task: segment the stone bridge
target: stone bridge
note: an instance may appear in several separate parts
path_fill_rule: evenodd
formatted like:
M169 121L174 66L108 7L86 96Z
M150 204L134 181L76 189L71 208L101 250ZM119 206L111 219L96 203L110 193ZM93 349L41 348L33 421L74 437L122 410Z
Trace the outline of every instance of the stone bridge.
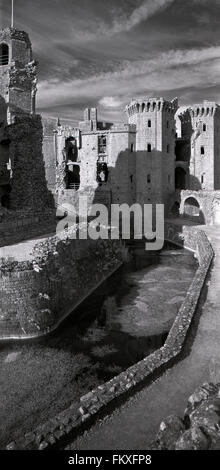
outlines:
M184 215L184 217L189 219L197 223L208 225L220 225L220 191L188 190L182 190L180 191L176 191L175 196L172 201L171 207L171 211L174 215L178 210L180 215Z

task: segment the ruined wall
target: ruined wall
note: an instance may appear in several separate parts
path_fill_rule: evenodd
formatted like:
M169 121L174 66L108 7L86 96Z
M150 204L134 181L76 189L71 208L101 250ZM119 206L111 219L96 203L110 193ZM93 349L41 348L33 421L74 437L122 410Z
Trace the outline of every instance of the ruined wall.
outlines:
M54 121L48 119L42 118L43 128L43 149L42 147L44 161L45 165L45 175L48 189L52 192L54 192L56 188L56 160L54 130L56 126Z
M0 306L0 338L18 338L33 337L47 333L59 325L62 319L73 311L76 306L112 272L121 265L121 249L118 241L102 240L70 240L71 230L62 234L61 239L55 236L37 242L28 257L22 261L11 258L3 257L4 251L0 252L0 287L1 291Z
M11 182L12 190L10 196L10 208L14 210L23 210L36 214L54 207L54 202L51 193L48 191L45 176L45 168L43 159L42 148L43 130L40 116L25 116L15 118L15 123L7 127L7 135L10 141L10 155L12 170L12 178Z
M32 61L32 53L31 44L28 36L25 32L16 30L15 28L6 28L0 31L0 44L2 43L7 45L9 49L9 61L7 65L0 66L0 94L8 105L8 112L7 119L9 124L13 121L13 117L19 114L35 112L35 105L36 85L37 81L36 74L36 62Z

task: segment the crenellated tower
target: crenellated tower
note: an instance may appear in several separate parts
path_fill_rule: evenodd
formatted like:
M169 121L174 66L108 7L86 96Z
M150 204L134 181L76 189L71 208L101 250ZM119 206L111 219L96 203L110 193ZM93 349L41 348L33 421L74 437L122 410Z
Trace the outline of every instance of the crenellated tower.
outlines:
M220 189L220 106L214 102L204 101L202 103L193 105L189 110L191 118L192 127L191 146L190 171L190 189L197 190L215 190Z
M144 100L133 100L126 108L129 124L136 125L136 174L137 202L144 203L166 202L171 194L175 189L175 114L178 107L178 100L168 101L162 98L148 98Z

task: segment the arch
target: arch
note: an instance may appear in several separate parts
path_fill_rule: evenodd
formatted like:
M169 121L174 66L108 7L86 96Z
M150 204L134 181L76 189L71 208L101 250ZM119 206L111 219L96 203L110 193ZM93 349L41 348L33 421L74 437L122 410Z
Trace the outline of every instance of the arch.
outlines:
M175 170L175 189L182 189L180 190L186 189L186 174L185 170L181 167L177 167Z
M191 197L186 198L184 202L184 215L192 217L199 217L200 215L200 205L196 198L195 198L191 196Z
M0 65L8 65L9 61L9 48L7 44L3 43L1 44L0 45Z
M144 112L145 108L145 103L142 103L142 112Z

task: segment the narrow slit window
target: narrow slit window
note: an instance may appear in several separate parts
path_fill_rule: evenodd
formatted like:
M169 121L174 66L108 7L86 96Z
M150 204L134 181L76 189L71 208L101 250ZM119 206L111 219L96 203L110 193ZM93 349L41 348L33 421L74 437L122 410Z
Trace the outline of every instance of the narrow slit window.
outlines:
M147 151L150 152L151 152L151 144L148 144L147 147Z
M201 146L201 155L204 155L205 153L205 151L204 146Z
M0 65L8 65L9 59L9 48L7 44L0 44Z

